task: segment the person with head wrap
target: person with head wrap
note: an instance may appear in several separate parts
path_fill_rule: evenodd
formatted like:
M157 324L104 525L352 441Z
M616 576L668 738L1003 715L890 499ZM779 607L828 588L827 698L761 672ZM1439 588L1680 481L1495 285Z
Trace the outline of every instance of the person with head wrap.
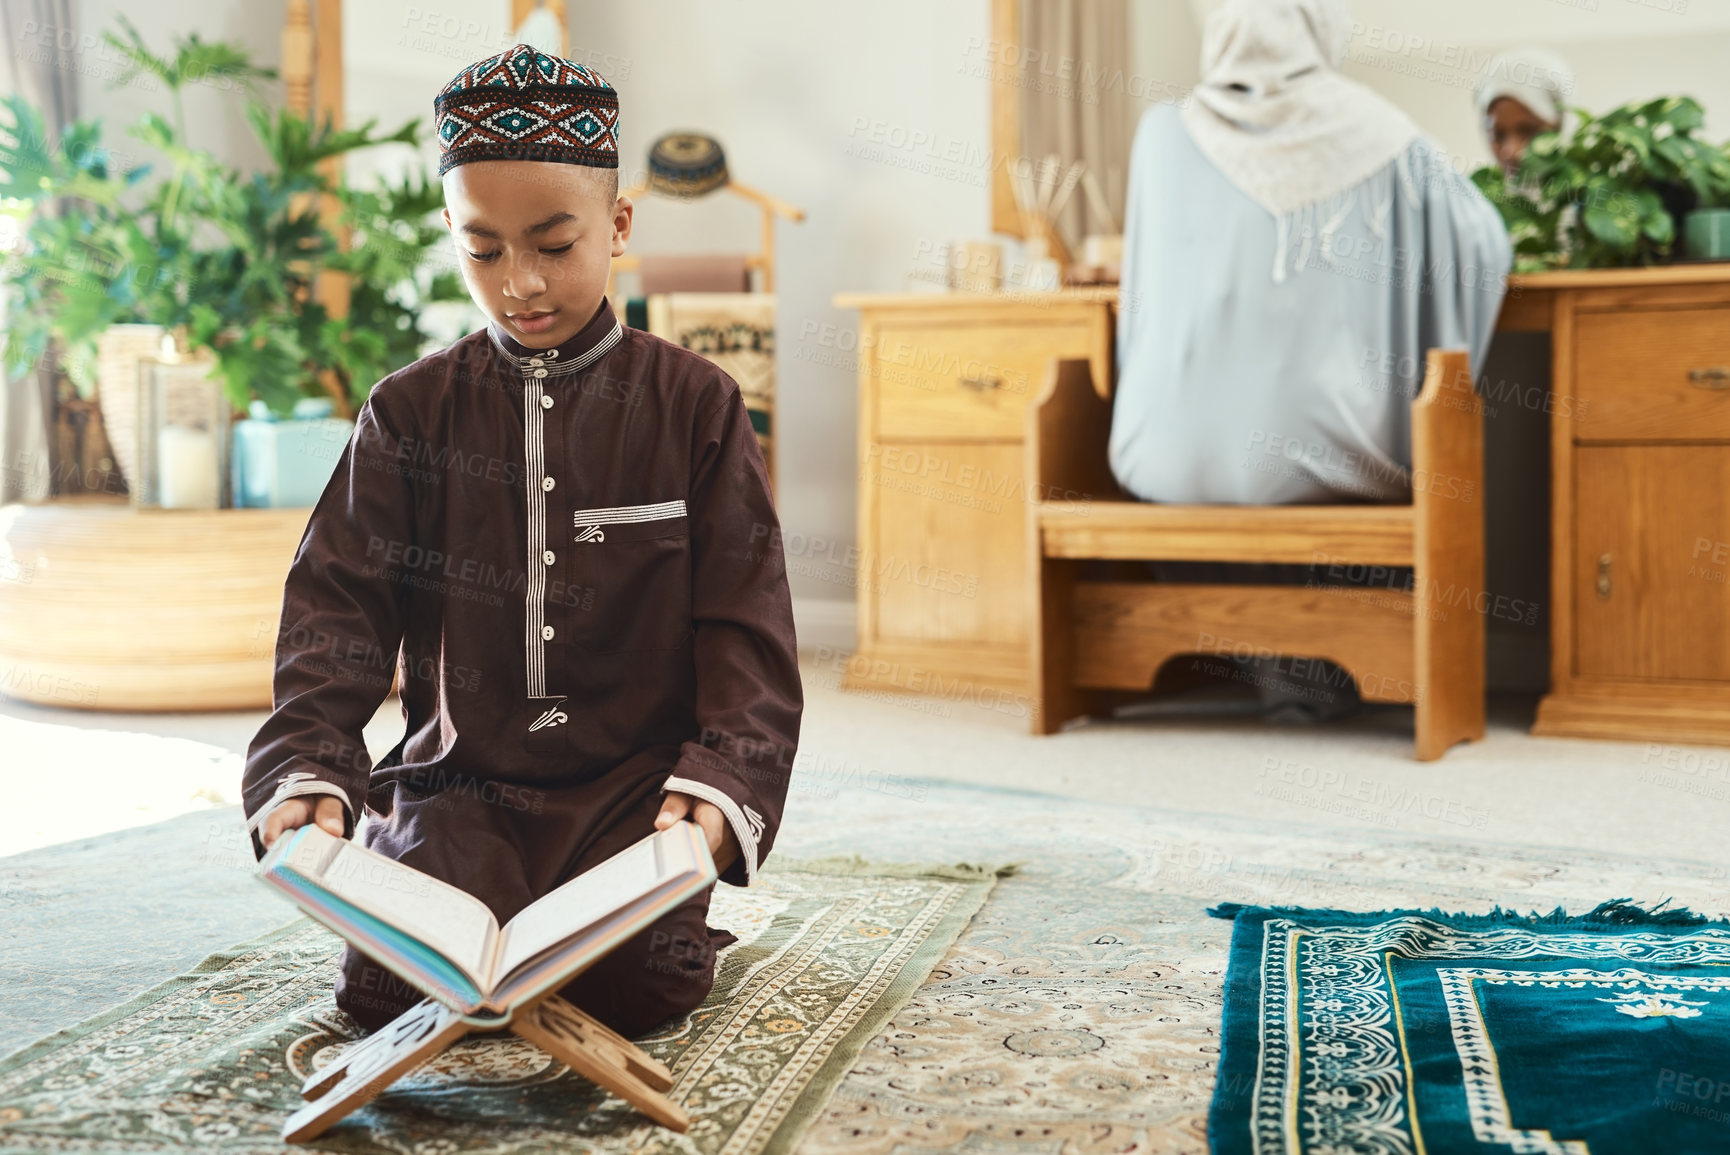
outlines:
M1559 130L1564 122L1565 101L1573 95L1574 73L1559 55L1542 49L1527 49L1502 53L1491 60L1480 77L1475 92L1477 110L1485 136L1498 165L1509 179L1515 177L1530 141L1541 133Z
M1211 14L1204 29L1200 82L1181 109L1156 105L1138 124L1131 155L1117 343L1118 376L1109 446L1111 470L1127 492L1145 501L1250 505L1409 501L1411 492L1410 410L1429 347L1465 348L1475 372L1490 340L1513 254L1498 212L1398 107L1339 72L1351 28L1346 0L1227 0ZM1215 566L1206 575L1167 565L1155 571L1180 580L1226 580L1244 573Z
M272 712L249 745L241 786L256 856L291 829L314 822L343 837L360 830L365 846L481 898L502 924L534 900L672 822L689 819L704 830L722 880L744 886L756 878L778 830L801 720L802 694L779 529L764 462L737 384L709 360L619 322L604 293L611 259L625 252L633 204L617 193L619 94L591 69L521 44L460 71L433 103L448 223L466 287L488 319L486 326L373 386L287 574L277 649ZM716 950L734 937L706 926L707 890L620 945L558 993L618 1032L636 1035L697 1007L712 986ZM353 946L345 947L336 977L335 1002L364 1028L377 1030L422 996ZM406 733L375 767L362 733L397 675Z

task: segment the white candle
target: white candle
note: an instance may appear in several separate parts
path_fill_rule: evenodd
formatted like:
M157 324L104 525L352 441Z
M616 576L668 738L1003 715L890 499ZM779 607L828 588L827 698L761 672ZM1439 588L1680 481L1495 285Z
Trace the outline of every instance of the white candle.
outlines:
M214 436L206 430L174 425L160 427L158 435L159 504L166 508L214 509L219 507L219 479L217 475L217 446Z

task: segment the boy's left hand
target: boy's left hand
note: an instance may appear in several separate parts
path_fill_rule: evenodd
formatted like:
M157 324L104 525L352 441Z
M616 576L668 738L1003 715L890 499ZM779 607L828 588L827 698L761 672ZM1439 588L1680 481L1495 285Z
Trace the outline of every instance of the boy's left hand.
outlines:
M739 847L735 836L721 811L712 803L681 793L668 791L655 822L656 831L665 830L678 821L688 819L696 823L705 833L710 851L718 872L724 872L739 855Z

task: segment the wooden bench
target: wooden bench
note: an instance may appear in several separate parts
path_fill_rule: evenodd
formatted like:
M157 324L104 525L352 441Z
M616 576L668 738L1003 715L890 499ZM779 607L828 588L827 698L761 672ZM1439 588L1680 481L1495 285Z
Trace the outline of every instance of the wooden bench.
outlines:
M1148 693L1164 665L1180 655L1328 658L1351 674L1365 701L1408 703L1416 708L1416 758L1432 761L1458 741L1483 738L1485 706L1482 415L1464 352L1431 350L1421 393L1412 403L1413 501L1408 505L1244 506L1156 504L1127 499L1111 475L1107 454L1112 402L1096 390L1086 360L1055 360L1045 389L1029 410L1026 442L1032 587L1033 731L1050 735L1075 717L1104 713L1128 691ZM1130 580L1121 563L1151 560L1317 564L1343 567L1413 567L1411 586L1200 585Z

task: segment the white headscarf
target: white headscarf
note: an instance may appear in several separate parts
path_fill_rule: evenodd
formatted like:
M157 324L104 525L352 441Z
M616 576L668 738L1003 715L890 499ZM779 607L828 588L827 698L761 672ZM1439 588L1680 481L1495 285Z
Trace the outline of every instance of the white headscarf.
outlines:
M1519 101L1546 123L1559 126L1563 120L1566 100L1572 98L1575 76L1567 64L1558 54L1542 49L1526 49L1501 53L1491 60L1480 77L1476 89L1477 108L1480 118L1487 116L1492 104L1501 97L1511 97Z
M1183 112L1184 122L1196 144L1233 184L1277 217L1283 218L1361 183L1399 157L1420 132L1414 121L1389 101L1338 72L1351 36L1348 0L1225 0L1207 19L1202 40L1201 81Z

